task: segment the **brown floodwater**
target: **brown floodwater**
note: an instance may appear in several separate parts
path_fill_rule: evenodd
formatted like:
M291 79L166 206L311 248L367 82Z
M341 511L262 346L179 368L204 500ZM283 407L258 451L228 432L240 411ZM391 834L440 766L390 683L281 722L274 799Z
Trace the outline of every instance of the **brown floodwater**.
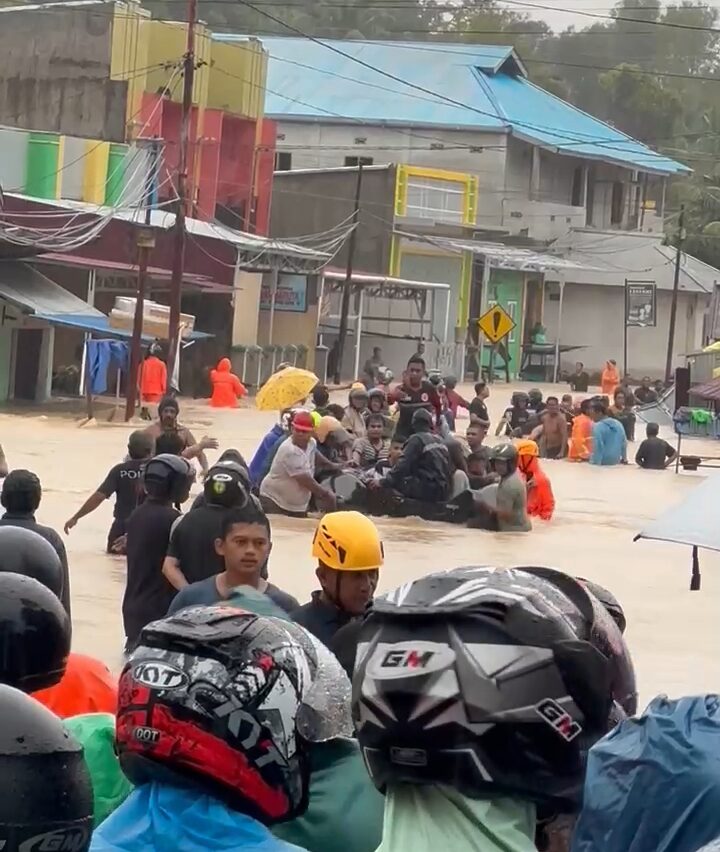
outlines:
M562 461L548 461L543 464L552 481L557 503L556 515L550 523L536 522L532 533L520 535L490 533L415 519L377 519L385 543L386 563L381 573L381 592L427 572L465 565L549 565L596 580L614 592L624 606L628 620L627 638L634 658L643 702L661 691L673 696L701 691L715 691L720 684L720 656L717 651L717 628L720 611L720 554L701 551L702 591L689 592L690 547L632 539L647 522L679 501L703 480L700 474L641 471L633 466L601 469ZM45 493L37 519L59 529L103 479L109 467L123 458L130 427L113 423L81 428L71 418L1 415L0 437L11 467L25 467L39 473ZM74 617L74 649L100 657L114 669L119 665L123 640L120 607L124 584L124 559L103 553L112 513L112 502L106 502L99 510L82 520L66 539L70 563ZM315 586L310 548L314 521L272 517L274 547L269 568L274 582L304 601ZM249 459L260 439L275 420L274 415L248 408L216 412L201 402L183 404L183 421L199 436L212 433L224 448L235 446ZM495 386L490 411L497 417L510 395L507 386ZM467 420L458 420L458 430L464 430Z

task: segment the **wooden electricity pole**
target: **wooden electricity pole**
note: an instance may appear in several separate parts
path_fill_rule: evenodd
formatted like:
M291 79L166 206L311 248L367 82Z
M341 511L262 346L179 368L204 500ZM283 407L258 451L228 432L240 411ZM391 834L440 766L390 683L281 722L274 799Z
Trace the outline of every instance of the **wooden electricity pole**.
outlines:
M678 221L678 232L676 250L674 277L669 323L668 340L665 373L665 381L666 385L671 382L673 373L673 356L676 322L682 249L685 237L684 221L685 209L684 205L681 205Z

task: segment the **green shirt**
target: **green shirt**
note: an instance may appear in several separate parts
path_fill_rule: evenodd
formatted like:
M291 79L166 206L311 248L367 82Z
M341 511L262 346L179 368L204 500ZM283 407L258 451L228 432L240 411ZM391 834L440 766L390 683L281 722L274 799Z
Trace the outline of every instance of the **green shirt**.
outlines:
M313 744L311 748L311 780L309 806L305 814L292 821L272 826L272 832L279 838L313 852L375 852L382 838L384 799L371 782L356 742L350 739L339 739L327 743Z
M497 510L512 514L509 520L498 517L498 527L501 532L529 532L532 528L527 512L527 489L525 483L517 472L501 480L497 490Z

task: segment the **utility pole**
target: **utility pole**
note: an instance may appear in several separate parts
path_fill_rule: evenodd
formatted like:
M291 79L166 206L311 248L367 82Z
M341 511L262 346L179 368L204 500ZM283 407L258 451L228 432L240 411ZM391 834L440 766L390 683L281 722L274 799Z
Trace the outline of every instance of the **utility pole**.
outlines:
M195 65L195 30L197 15L197 0L189 0L188 7L187 40L186 52L183 61L183 92L177 185L178 197L175 226L175 240L170 295L169 327L168 332L169 344L167 370L170 378L173 374L178 347L178 340L186 239L186 228L185 219L189 208L188 187L189 159L191 118Z
M682 248L686 236L684 226L685 206L681 205L678 221L678 229L673 288L669 324L668 342L665 372L665 383L669 384L672 378L673 355L677 309Z
M354 227L349 237L345 281L344 279L341 302L340 322L336 347L336 363L334 375L334 383L339 384L341 377L341 373L344 350L347 333L348 315L349 311L354 258L359 220L361 192L362 188L363 170L362 162L358 161L358 168L353 216L353 223ZM355 333L360 333L358 328Z
M159 153L159 140L153 139L150 144L150 153L144 189L145 205L145 227L139 230L137 234L138 261L137 292L131 343L129 369L127 381L125 419L127 423L135 414L141 360L141 347L148 260L150 253L155 246L155 238L151 228L152 198L158 173Z

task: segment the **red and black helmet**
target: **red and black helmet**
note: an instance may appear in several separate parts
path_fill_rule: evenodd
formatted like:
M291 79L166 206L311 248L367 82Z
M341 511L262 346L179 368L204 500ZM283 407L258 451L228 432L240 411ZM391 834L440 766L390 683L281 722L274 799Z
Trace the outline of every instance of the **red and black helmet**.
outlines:
M235 809L268 824L294 818L306 811L308 795L309 765L305 740L297 734L297 725L305 697L311 691L317 663L282 621L220 605L211 607L192 607L143 628L138 645L121 674L116 732L119 758L123 771L135 785L158 779L197 786Z

